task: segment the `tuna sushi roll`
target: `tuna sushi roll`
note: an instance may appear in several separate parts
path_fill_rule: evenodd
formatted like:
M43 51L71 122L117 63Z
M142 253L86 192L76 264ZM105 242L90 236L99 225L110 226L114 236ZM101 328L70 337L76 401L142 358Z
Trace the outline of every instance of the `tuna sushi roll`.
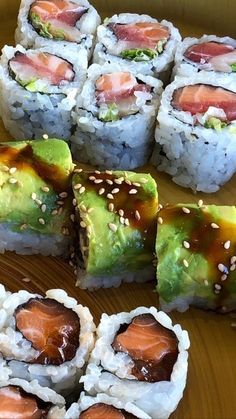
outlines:
M162 308L169 311L173 309L184 311L191 305L206 309L211 309L226 312L236 309L236 206L228 206L203 205L201 201L199 204L166 206L159 213L159 221L156 250L158 260L157 275L157 290L159 294Z
M26 48L39 48L45 46L50 46L56 48L70 50L70 53L77 54L81 48L85 49L88 58L91 57L95 31L100 23L100 18L97 12L91 4L86 0L22 0L21 3L18 18L18 26L16 32L16 42L21 44Z
M27 381L19 379L11 379L7 381L0 381L0 415L1 419L11 419L15 418L20 419L63 419L65 415L65 402L64 398L48 388L42 387L35 380L29 383Z
M159 103L159 97L162 91L162 83L154 78L140 74L125 71L118 65L107 64L102 67L94 63L88 70L88 78L84 85L82 92L77 98L76 112L74 112L74 120L77 125L75 133L72 137L72 153L75 159L84 163L89 163L103 170L108 168L113 169L129 170L145 164L148 160L153 147L154 127L156 115Z
M35 254L40 253L44 255L68 255L73 236L71 216L73 210L71 194L71 177L74 167L68 146L64 141L56 140L9 142L0 143L0 174L1 178L0 201L0 252L3 253L7 250L22 254Z
M236 72L236 40L228 37L222 37L222 38L212 35L205 35L200 38L186 38L182 41L177 48L175 59L175 66L173 72L174 75L189 77L196 75L199 71L206 71L232 74Z
M157 186L154 180L150 175L130 172L117 172L107 171L102 173L96 172L83 172L73 175L73 188L75 196L77 241L81 244L76 253L77 277L77 285L83 288L93 289L103 287L119 286L122 281L129 282L133 281L144 282L153 279L153 253L155 249L156 223L158 204Z
M129 402L123 402L119 400L114 397L110 397L105 394L99 394L95 397L91 397L86 395L82 392L79 399L78 403L73 403L67 412L66 411L65 419L109 419L133 419L137 418L144 419L151 419L151 417L138 408L133 404Z
M7 46L3 48L0 66L0 113L6 128L15 139L29 139L42 138L45 133L51 137L55 137L64 139L68 141L74 128L71 113L76 103L76 96L81 90L86 77L87 63L86 52L82 49L78 55L79 59L72 56L68 52L62 53L54 48L42 48L39 50L26 50L19 45L15 48Z
M97 330L97 340L87 368L86 375L81 378L87 392L93 395L100 393L105 393L110 396L115 397L124 403L131 403L143 411L152 418L159 419L167 418L174 411L183 395L187 377L189 340L187 332L181 329L180 325L173 326L170 318L163 312L158 312L155 307L148 308L140 307L128 313L121 313L110 316L103 314Z
M79 379L82 375L84 366L94 345L94 336L95 326L89 309L78 304L76 300L69 297L64 290L48 290L45 297L23 291L9 295L2 304L1 311L2 318L0 330L0 351L10 369L10 378L20 378L29 381L36 379L40 385L48 387L65 395L76 389Z
M103 24L98 27L97 38L98 42L95 48L93 59L94 62L102 65L107 62L119 64L131 72L135 71L147 75L152 75L159 78L164 82L168 82L174 59L177 43L181 41L181 37L178 30L169 22L164 20L160 22L146 15L141 15L125 13L105 19Z
M151 160L158 170L168 172L172 177L173 181L182 186L191 188L195 191L215 192L225 183L229 180L236 171L236 86L234 80L215 73L201 73L192 78L176 78L174 82L167 87L163 95L160 109L157 119L158 123L156 131L156 146Z

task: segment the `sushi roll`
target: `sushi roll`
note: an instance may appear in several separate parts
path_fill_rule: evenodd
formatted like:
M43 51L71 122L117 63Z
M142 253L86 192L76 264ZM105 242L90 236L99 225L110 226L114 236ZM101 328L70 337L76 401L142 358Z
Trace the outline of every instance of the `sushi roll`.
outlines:
M223 312L231 311L236 309L236 206L226 206L204 205L200 200L198 204L165 206L159 213L159 221L156 248L158 262L157 273L157 290L160 297L161 306L166 312L176 308L180 311L186 311L191 304L201 308L216 310Z
M7 297L1 306L0 351L10 370L10 378L20 378L28 381L37 380L40 385L50 388L64 395L70 394L72 390L76 391L79 379L83 373L83 369L94 344L94 335L95 327L92 316L88 308L79 305L75 299L68 297L65 291L58 289L47 291L45 297L27 292L22 290Z
M155 250L156 222L158 207L158 197L156 183L150 175L130 172L117 172L107 171L102 173L96 172L83 172L75 174L73 178L73 188L75 196L76 214L76 234L79 245L76 252L77 280L77 285L82 288L95 289L101 287L119 286L122 281L129 282L133 281L144 282L153 279L153 254Z
M86 0L22 0L21 3L18 18L18 26L16 32L16 42L21 44L26 48L37 48L50 46L60 50L65 49L78 58L77 54L81 49L85 49L88 59L91 57L94 40L94 35L101 20L95 8Z
M150 156L153 146L154 129L155 119L159 103L159 97L162 91L162 83L154 78L123 70L118 64L106 64L102 67L94 63L88 70L88 78L84 85L82 92L77 98L77 105L74 114L74 121L77 125L75 133L71 138L72 153L74 158L80 162L92 164L102 170L107 168L112 169L131 170L146 163Z
M130 402L123 402L113 397L110 397L105 394L99 394L95 397L91 397L86 395L82 392L78 403L73 403L67 412L64 419L102 419L100 418L107 419L137 419L135 418L144 419L151 419L151 417L138 408Z
M19 379L11 379L6 381L0 380L0 417L3 419L11 419L15 418L20 419L32 419L36 418L55 419L64 419L65 415L65 399L49 388L41 387L36 380L29 382Z
M87 368L86 375L81 378L86 391L93 395L100 393L105 393L110 396L117 398L125 403L129 402L136 406L152 418L159 419L165 419L174 411L183 395L187 377L189 340L187 332L181 329L180 325L173 326L170 318L163 312L158 312L155 307L148 308L140 307L128 313L121 313L110 316L103 314L97 330L97 340L94 349L91 354L90 362Z
M200 191L209 193L215 192L225 183L229 180L236 171L236 85L233 79L216 73L200 73L194 77L188 78L176 77L173 83L165 89L157 119L156 138L156 146L151 160L158 170L163 171L171 175L174 182L182 186L191 188L195 191Z
M16 48L5 46L2 51L2 55L0 63L0 113L4 123L5 127L15 139L29 139L42 138L44 134L53 137L64 139L68 141L74 128L71 113L76 104L76 96L81 90L86 78L87 64L87 58L84 50L81 50L77 58L69 53L59 51L55 48L42 48L39 50L26 50L19 44Z
M0 253L7 251L14 251L19 254L39 254L57 256L68 256L73 237L72 222L70 217L73 211L71 192L71 177L74 167L68 146L64 141L56 140L9 142L0 143L0 177L1 181L0 198Z
M195 75L201 71L205 71L221 73L227 73L233 75L236 71L236 40L229 37L219 37L212 35L205 35L200 38L186 38L178 45L175 58L175 66L173 70L173 75L176 75L184 77L190 77Z
M178 30L171 23L165 20L159 22L149 16L135 14L123 13L106 19L103 24L98 27L97 36L97 42L93 57L93 61L101 65L107 62L119 64L131 72L136 72L157 77L163 81L168 83L174 59L175 52L178 42L182 41Z

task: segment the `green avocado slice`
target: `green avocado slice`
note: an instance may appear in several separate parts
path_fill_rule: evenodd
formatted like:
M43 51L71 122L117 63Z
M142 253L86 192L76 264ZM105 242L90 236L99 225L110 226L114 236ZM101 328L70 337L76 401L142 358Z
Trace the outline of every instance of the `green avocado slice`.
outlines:
M236 210L234 206L197 205L193 204L185 205L180 204L175 206L166 206L158 213L159 219L156 246L156 251L158 263L157 270L157 289L163 309L187 309L189 304L208 309L223 311L229 311L236 308Z

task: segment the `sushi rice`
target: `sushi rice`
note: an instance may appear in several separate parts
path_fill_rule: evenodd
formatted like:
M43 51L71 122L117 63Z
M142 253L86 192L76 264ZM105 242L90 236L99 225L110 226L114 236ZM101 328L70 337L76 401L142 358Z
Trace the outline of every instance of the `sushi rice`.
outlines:
M75 81L58 86L47 86L43 89L44 93L27 90L16 81L12 77L9 73L9 62L15 55L18 51L24 54L28 51L18 44L15 48L9 46L5 46L2 51L2 55L0 65L0 114L3 120L5 127L15 139L29 139L42 138L45 133L50 137L57 137L68 141L71 135L73 124L71 116L71 112L76 103L76 96L81 90L86 77L87 63L86 51L82 48L76 58L70 51L63 52L58 49L57 45L40 49L39 52L43 52L53 54L71 63L75 73ZM28 52L34 52L32 49Z
M176 89L189 85L206 84L213 86L220 87L236 93L236 86L234 77L230 75L220 74L212 72L201 72L190 78L176 77L174 81L166 88L162 96L161 104L157 119L157 125L155 137L156 143L153 155L151 159L152 164L159 170L170 174L174 182L181 186L208 193L216 192L225 183L229 180L236 171L236 121L232 121L229 125L219 131L212 128L205 128L204 125L195 125L194 118L190 112L185 112L174 109L171 104L172 98ZM215 109L215 117L217 117L219 110Z
M148 308L140 307L128 313L125 312L110 316L103 314L97 330L97 339L94 350L92 351L86 373L81 379L87 392L94 396L98 393L105 393L110 396L117 398L125 403L129 402L133 404L155 419L161 419L168 418L170 414L174 411L183 395L183 393L186 383L188 364L188 349L190 345L189 339L187 331L183 330L180 325L173 326L170 318L163 312L158 312L156 308L152 307ZM131 370L133 366L133 362L129 355L122 352L115 353L111 345L122 324L129 324L134 317L144 313L151 313L159 323L168 329L172 330L176 336L178 341L178 357L172 372L170 381L161 381L152 383L139 381L132 375Z
M0 350L10 369L10 378L20 378L29 381L37 379L40 385L49 387L60 393L69 394L77 384L80 378L83 373L83 369L94 344L94 336L95 326L92 317L88 308L78 305L75 299L68 297L67 293L63 290L55 289L46 292L46 298L54 299L76 313L80 320L80 345L76 352L75 356L71 361L67 361L58 366L54 365L45 365L28 363L37 356L38 351L33 348L31 342L24 338L21 332L17 331L14 313L18 306L25 303L32 298L40 297L39 295L33 294L23 290L13 294L6 296L5 300L0 296L1 305L0 308ZM6 295L6 291L1 287L1 294Z

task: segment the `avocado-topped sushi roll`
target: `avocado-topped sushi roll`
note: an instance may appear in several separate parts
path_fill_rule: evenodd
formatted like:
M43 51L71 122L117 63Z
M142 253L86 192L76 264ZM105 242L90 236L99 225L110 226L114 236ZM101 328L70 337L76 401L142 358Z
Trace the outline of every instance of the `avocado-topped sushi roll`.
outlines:
M114 397L107 396L106 394L97 394L96 397L91 397L82 392L79 399L78 403L73 403L67 412L66 411L65 419L102 419L137 419L150 419L152 418L132 403L128 402L124 402Z
M164 207L159 213L159 220L156 249L158 262L157 273L157 289L163 309L167 310L176 309L184 312L191 304L202 308L218 310L224 312L236 309L236 208L232 206L203 205L201 201L199 204L168 206Z
M156 183L150 175L130 172L114 172L110 171L102 172L97 171L93 172L83 172L73 175L73 188L75 196L77 231L77 238L80 244L77 254L78 275L77 284L82 288L92 288L119 286L122 281L145 281L153 279L153 253L155 245L157 210L158 212L158 197Z
M40 385L48 387L64 394L68 394L75 389L79 379L83 372L83 368L93 347L95 326L89 309L78 304L76 300L69 297L64 290L48 290L45 297L27 292L22 290L7 297L1 307L2 319L0 330L0 350L10 369L10 378L20 378L30 381L36 379Z
M77 125L75 133L72 137L72 153L75 159L84 163L89 163L101 169L114 169L131 170L148 162L153 145L155 117L158 109L160 95L162 91L162 82L152 77L124 70L119 65L111 64L106 64L102 67L94 63L88 70L88 78L84 85L81 95L78 96L76 110L74 114L74 120Z
M0 181L1 185L0 194L0 252L3 253L6 249L21 254L29 254L40 253L44 255L68 255L69 249L73 236L71 216L73 210L71 192L71 177L74 167L68 146L64 141L56 140L28 141L0 143Z
M63 419L65 415L65 399L49 388L41 387L36 380L30 382L20 379L11 379L6 381L0 380L0 417L4 419L10 419L14 418L21 419Z
M183 395L187 377L189 340L187 331L182 330L180 325L173 326L170 318L163 312L159 312L153 307L140 307L128 313L122 313L111 315L103 314L97 330L97 340L94 349L91 354L90 361L85 375L81 379L87 392L92 395L105 392L109 396L116 397L124 403L130 402L142 410L152 418L159 419L167 418L174 411Z
M18 21L18 26L16 32L16 42L21 44L27 48L38 48L44 46L51 46L55 48L70 50L71 53L76 54L82 49L85 49L88 59L91 55L94 39L94 35L100 22L100 18L97 12L91 4L86 0L22 0L19 12Z
M201 73L191 78L176 77L174 82L165 89L157 119L156 138L156 145L152 159L153 164L160 170L169 173L172 177L173 181L182 186L191 188L196 191L211 192L216 192L223 184L227 182L236 171L236 85L233 79L225 79L224 75L213 73Z
M74 128L71 113L76 103L76 96L81 90L86 77L87 63L87 58L84 50L80 51L77 58L67 52L56 51L56 48L42 48L39 50L26 50L19 45L16 48L5 46L2 51L3 53L0 64L0 113L6 128L15 139L29 139L42 138L45 133L51 137L55 137L64 139L68 141Z
M189 77L196 74L200 71L227 73L225 77L236 72L236 40L229 37L222 37L222 38L212 35L205 35L200 38L185 38L182 43L179 44L177 48L175 59L174 75Z
M177 43L181 41L181 37L178 30L169 22L165 20L159 22L149 16L135 14L124 13L105 19L103 24L99 26L97 34L98 40L94 53L93 61L101 65L107 62L120 64L130 71L135 71L144 74L153 75L166 82L168 81L174 58Z

